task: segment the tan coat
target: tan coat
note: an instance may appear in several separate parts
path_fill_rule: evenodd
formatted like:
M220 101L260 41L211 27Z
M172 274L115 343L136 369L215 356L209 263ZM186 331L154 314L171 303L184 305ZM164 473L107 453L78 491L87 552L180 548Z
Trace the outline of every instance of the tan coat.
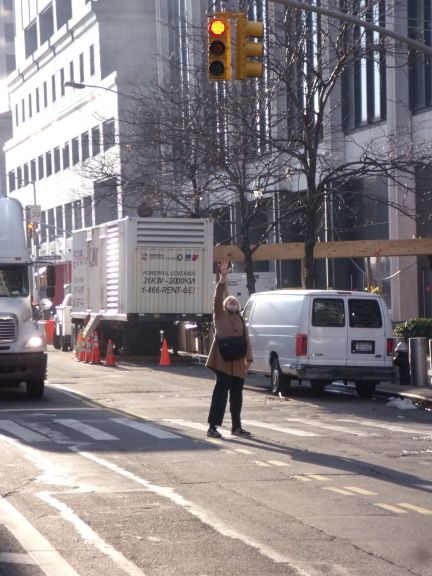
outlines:
M234 314L229 312L223 307L223 303L225 296L225 284L219 282L216 287L214 298L213 311L213 318L215 331L219 337L242 335L244 334L247 340L247 350L246 357L232 361L225 361L222 357L215 339L213 340L208 359L206 363L206 367L213 371L219 371L237 377L244 378L246 373L245 370L245 361L253 362L250 342L248 332L239 314Z

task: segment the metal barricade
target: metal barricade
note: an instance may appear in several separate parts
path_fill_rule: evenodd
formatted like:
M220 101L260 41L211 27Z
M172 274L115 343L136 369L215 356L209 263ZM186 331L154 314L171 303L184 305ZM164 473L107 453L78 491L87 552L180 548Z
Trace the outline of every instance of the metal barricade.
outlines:
M427 349L427 339L424 337L409 338L409 353L410 369L411 385L414 386L425 387L428 383Z

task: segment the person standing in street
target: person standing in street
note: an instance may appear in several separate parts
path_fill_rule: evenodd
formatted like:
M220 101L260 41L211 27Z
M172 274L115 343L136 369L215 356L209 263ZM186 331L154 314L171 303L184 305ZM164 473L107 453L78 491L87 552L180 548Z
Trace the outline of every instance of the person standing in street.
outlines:
M225 260L219 263L220 279L216 286L213 308L213 316L215 335L206 364L206 367L215 373L216 381L212 396L211 404L208 418L209 428L206 436L217 438L223 437L216 427L222 425L229 393L230 409L232 424L231 434L237 436L250 437L251 433L243 429L241 425L241 412L243 400L243 390L244 382L249 366L253 361L247 328L240 314L240 304L234 296L226 296L227 288L227 279L229 272L229 262ZM247 347L244 357L234 360L224 360L219 347L217 339L230 336L245 336Z

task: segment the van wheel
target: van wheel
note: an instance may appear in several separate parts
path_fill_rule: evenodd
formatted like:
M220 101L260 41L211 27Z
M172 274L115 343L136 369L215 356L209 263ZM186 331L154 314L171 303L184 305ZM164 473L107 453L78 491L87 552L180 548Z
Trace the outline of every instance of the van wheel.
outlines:
M33 399L42 399L44 392L44 378L37 378L33 380L29 380L26 384L26 390L28 398Z
M356 381L355 384L357 395L361 398L367 399L371 399L374 395L375 390L377 383L376 381Z
M289 385L290 381L281 371L278 359L273 359L271 365L270 389L272 394L285 393Z
M330 384L331 382L332 381L324 380L312 380L314 381L310 381L311 388L316 392L323 392L326 386Z

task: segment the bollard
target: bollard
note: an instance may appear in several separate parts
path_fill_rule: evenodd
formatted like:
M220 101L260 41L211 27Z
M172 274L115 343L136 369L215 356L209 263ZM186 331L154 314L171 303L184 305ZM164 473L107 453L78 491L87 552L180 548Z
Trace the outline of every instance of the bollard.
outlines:
M427 339L424 337L409 338L409 349L410 371L411 382L412 386L425 387L428 383L427 354Z

